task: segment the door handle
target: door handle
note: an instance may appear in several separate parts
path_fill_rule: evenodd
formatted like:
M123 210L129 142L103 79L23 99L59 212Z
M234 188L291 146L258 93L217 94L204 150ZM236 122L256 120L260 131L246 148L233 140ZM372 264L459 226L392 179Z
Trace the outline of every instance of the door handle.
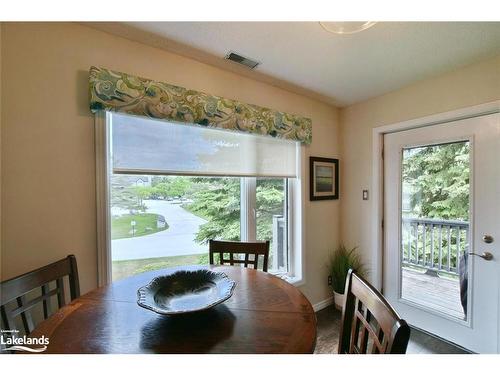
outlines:
M471 252L470 251L469 255L478 256L483 259L487 261L489 261L493 259L493 257L492 253L488 252L483 252L483 254L478 254Z

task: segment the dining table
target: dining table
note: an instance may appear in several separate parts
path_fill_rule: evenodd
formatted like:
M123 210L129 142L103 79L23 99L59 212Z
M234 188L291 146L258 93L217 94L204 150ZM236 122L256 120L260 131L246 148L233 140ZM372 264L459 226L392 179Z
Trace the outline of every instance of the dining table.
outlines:
M313 353L316 341L316 317L311 304L298 288L277 276L254 269L234 266L188 266L168 268L137 274L108 284L84 294L59 310L42 323L31 333L30 337L46 337L50 340L45 353L119 353L123 354L170 353L236 353L243 354L266 353ZM205 310L177 315L162 315L137 305L137 290L158 276L169 275L180 270L195 270L201 268L222 272L237 283L232 296L224 302Z

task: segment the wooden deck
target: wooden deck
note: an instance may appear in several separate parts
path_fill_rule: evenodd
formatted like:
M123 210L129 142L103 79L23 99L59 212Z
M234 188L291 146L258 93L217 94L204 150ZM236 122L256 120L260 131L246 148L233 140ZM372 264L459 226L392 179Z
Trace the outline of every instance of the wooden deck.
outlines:
M460 300L460 296L459 281L440 277L430 276L420 272L403 267L402 290L402 298L427 307L460 319L464 319L464 314Z

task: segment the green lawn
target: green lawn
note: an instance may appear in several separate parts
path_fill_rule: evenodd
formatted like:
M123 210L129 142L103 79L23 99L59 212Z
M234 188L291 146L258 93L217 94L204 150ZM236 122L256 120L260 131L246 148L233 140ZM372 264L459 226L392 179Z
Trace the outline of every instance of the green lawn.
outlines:
M151 213L143 213L145 214L125 215L116 218L112 218L111 225L111 229L112 239L118 239L142 236L154 233L168 229L168 223L162 228L157 228L157 219L159 215ZM134 234L132 234L131 220L136 222Z
M208 254L197 254L193 255L187 255L167 257L143 259L118 261L112 261L112 269L113 281L114 281L133 275L163 268L196 264L204 265L208 264Z

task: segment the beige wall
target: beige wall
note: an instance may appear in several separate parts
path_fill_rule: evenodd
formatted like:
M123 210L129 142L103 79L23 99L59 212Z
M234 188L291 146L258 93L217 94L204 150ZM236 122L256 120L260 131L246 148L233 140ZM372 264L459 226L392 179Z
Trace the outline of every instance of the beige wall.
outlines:
M6 279L73 253L77 256L83 292L95 287L97 279L94 142L93 117L89 111L87 94L88 70L91 65L107 67L238 100L311 117L313 122L313 144L307 148L307 155L330 157L338 156L338 114L336 109L317 101L173 54L101 32L82 25L65 23L23 24L8 23L3 25L1 37L2 61L2 92L10 94L2 96L2 239L2 278ZM305 201L306 258L306 284L302 288L313 304L328 297L325 264L328 252L338 243L339 235L338 225L339 201L311 202Z
M340 140L342 160L341 177L341 212L340 219L341 241L350 246L359 246L369 264L372 260L371 256L372 246L370 217L373 197L368 201L362 201L362 189L372 190L372 129L376 127L479 104L500 99L500 56L494 59L475 64L434 78L422 81L402 89L340 110L340 121L341 125Z

